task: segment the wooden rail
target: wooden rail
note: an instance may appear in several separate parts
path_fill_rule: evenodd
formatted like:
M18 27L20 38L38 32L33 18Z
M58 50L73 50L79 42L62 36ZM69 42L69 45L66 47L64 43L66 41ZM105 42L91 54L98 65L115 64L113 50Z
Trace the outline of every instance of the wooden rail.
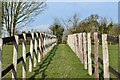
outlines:
M13 52L14 50L13 54L14 52L13 57L13 63L7 67L7 68L2 71L2 56L0 56L0 79L2 79L2 77L6 75L11 69L12 71L12 78L15 80L17 79L17 63L18 65L21 61L23 63L22 66L22 78L24 78L25 80L26 76L26 58L29 58L29 72L32 72L32 66L34 66L35 67L37 63L37 61L40 62L41 60L46 54L48 52L54 47L52 46L55 46L57 42L56 36L44 33L25 33L21 34L9 37L3 38L0 39L0 55L2 55L2 46L7 44L11 42L12 42L14 46L13 50L14 48ZM18 50L19 40L22 39L22 54L23 56L18 59L17 58ZM26 55L26 40L29 39L30 41L30 53L29 51ZM36 57L34 56L38 56L38 58Z

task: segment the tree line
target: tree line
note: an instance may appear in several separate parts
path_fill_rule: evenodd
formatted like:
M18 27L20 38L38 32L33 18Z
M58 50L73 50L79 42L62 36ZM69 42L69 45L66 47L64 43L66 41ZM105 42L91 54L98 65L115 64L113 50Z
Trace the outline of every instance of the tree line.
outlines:
M120 28L118 24L117 23L113 23L112 19L108 20L106 17L102 17L96 14L93 14L82 20L80 20L80 17L76 14L73 15L73 16L65 20L63 19L58 19L56 24L56 22L54 22L54 26L53 24L50 28L54 33L56 30L56 34L59 35L58 34L62 36L58 36L60 38L59 42L63 42L65 43L67 39L67 35L77 33L87 32L85 33L92 32L90 33L97 32L103 34L103 33L108 34L113 36L117 36L120 35ZM59 32L58 33L56 29L52 29L58 26L60 28L56 28L61 30L63 30Z

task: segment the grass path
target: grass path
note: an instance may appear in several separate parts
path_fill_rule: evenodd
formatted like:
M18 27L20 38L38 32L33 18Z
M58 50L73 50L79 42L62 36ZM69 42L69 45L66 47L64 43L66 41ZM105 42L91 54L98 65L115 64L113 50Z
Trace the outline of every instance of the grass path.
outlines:
M83 66L80 61L76 56L74 52L72 51L68 45L64 44L60 44L56 46L55 47L49 54L48 52L48 55L40 62L42 63L39 63L32 73L28 73L28 76L26 77L37 78L91 78L94 76L89 76L86 69L85 71L83 67Z

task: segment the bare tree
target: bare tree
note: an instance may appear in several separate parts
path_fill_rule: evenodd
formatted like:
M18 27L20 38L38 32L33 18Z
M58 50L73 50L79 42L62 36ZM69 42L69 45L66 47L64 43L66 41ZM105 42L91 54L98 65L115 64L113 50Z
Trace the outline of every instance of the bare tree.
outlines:
M17 30L23 27L33 20L34 17L39 14L46 8L46 4L43 2L2 2L2 16L3 26L5 26L7 30L7 31L9 34L9 36L13 36L14 35L16 31L14 30Z
M77 31L77 26L79 22L79 20L80 20L78 15L75 13L72 17L67 20L62 20L64 24L68 31L69 29L70 33L73 32L71 33L76 33ZM71 32L71 30L72 30L72 31Z

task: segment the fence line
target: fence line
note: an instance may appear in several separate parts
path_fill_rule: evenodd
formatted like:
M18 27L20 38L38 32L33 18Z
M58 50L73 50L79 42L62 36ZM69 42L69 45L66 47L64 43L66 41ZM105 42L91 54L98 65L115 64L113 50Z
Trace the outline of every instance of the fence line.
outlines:
M37 63L41 61L41 60L46 54L48 52L56 45L57 41L56 36L44 33L22 33L24 34L16 35L11 37L1 38L0 41L0 79L2 79L2 77L6 75L11 69L12 71L12 78L15 80L17 79L17 64L21 62L22 60L22 78L24 78L25 80L26 76L26 58L29 58L29 70L27 71L32 72L32 68L34 65L34 68L37 64ZM6 69L2 71L2 46L10 42L11 42L12 42L14 46L13 51L13 64L9 65ZM17 58L18 50L19 40L22 39L22 57L18 59ZM30 53L29 51L26 55L26 40L29 39L30 39ZM49 43L48 41L49 39Z
M110 72L118 78L120 78L120 73L110 66L109 65L108 45L108 41L113 43L117 43L118 45L118 69L120 72L120 36L118 37L111 36L106 34L99 34L96 32L94 32L94 37L93 35L94 41L94 54L91 54L91 48L92 40L91 42L92 33L87 33L87 35L86 37L86 33L79 33L68 35L67 43L70 47L75 53L78 52L77 54L78 58L80 58L81 63L85 64L84 65L84 67L86 70L88 65L88 74L91 75L92 75L92 58L94 59L95 69L94 68L95 79L98 80L99 78L99 63L103 65L103 73L104 79L108 79L106 80L110 79L110 75L109 71ZM98 52L99 52L98 47L101 40L102 42L102 49L103 61L100 57L99 59ZM79 51L75 51L75 47L77 47ZM88 50L86 51L86 46L88 46ZM85 63L86 59L88 60L87 64ZM76 46L74 43L80 44ZM75 38L76 37L78 36L77 40L78 39L77 41ZM87 52L87 56L83 53L86 53ZM86 39L87 37L87 42L86 43ZM83 61L82 59L83 57ZM82 54L84 55L81 55Z

